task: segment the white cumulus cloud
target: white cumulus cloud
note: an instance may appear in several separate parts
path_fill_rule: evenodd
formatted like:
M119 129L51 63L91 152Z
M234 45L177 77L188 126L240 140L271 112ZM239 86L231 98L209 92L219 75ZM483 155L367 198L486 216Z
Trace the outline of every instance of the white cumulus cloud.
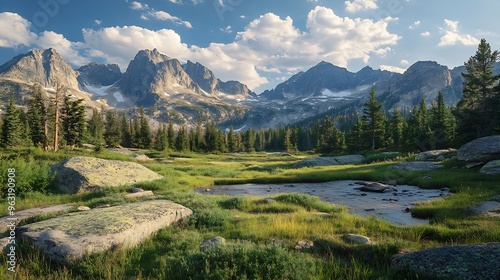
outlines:
M36 34L30 31L31 23L19 15L15 13L8 12L0 13L0 30L2 30L0 33L0 47L7 47L30 46L36 39Z
M397 73L401 73L401 74L405 72L406 70L402 68L396 66L384 65L380 65L380 69L383 70L384 70Z
M365 10L374 10L378 9L377 1L375 0L355 0L351 1L345 1L345 8L347 12L353 13Z
M440 29L445 34L441 38L438 46L450 46L458 44L466 45L467 46L472 45L476 45L480 42L478 39L469 34L462 34L459 30L458 26L460 21L454 21L446 19L444 20L445 26Z

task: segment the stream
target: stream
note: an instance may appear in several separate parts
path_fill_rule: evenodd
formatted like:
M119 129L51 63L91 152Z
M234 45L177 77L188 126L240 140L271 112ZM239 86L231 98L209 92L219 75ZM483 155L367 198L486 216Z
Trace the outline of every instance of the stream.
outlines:
M197 192L204 194L211 195L246 196L265 197L272 196L284 193L302 193L317 196L322 200L334 204L347 206L350 213L365 216L373 215L397 225L407 226L421 224L428 224L429 220L415 218L406 210L415 206L416 202L427 201L449 195L448 189L422 189L415 186L404 185L390 186L384 193L362 191L357 189L367 182L350 180L343 180L341 181L333 181L321 183L298 183L276 184L249 184L216 186L210 189L197 189Z

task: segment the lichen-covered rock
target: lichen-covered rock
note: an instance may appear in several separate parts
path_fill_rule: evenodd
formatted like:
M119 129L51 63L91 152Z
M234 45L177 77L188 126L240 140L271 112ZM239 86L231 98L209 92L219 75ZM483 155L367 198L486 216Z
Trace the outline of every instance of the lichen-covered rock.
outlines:
M327 157L319 157L306 159L295 164L296 167L315 166L326 166L335 165L354 164L361 163L364 159L365 158L361 155L345 155L347 156Z
M493 175L500 174L500 160L495 160L489 162L480 169L480 173L489 175Z
M467 280L500 279L500 243L490 243L488 244L462 245L456 246L442 246L405 254L398 255L393 258L391 265L393 268L408 269L421 272L435 278L439 277L448 279Z
M442 168L445 166L431 162L416 161L414 162L403 162L393 165L394 170L395 169L409 171L428 171Z
M137 163L113 160L106 160L89 157L72 157L52 166L52 170L57 174L55 180L58 187L62 192L69 193L79 193L84 192L90 189L108 186L109 187L127 185L131 185L137 183L156 180L165 178L156 173Z
M16 223L18 224L21 222L34 217L44 215L50 215L54 214L67 212L76 206L73 204L64 204L62 205L56 205L44 207L40 207L23 210L15 212ZM0 218L0 233L4 233L4 232L8 231L8 225L12 222L8 219L13 217L10 216L5 216Z
M500 134L495 136L491 136L479 138L472 141L462 146L458 151L457 155L459 160L470 162L485 162L493 160L500 159Z
M108 249L121 247L125 248L133 246L141 242L155 232L187 216L192 214L192 210L167 200L153 200L127 204L106 208L96 208L89 211L69 213L61 216L20 227L19 231L22 239L32 243L47 257L59 263L65 263L71 260L77 260L89 254L104 251Z

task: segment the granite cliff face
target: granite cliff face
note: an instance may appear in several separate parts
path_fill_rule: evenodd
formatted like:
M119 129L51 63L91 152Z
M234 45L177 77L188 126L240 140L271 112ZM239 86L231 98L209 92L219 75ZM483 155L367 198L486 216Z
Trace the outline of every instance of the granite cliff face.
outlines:
M223 82L215 76L215 74L209 69L198 62L194 63L188 60L186 64L183 65L183 68L188 75L198 84L203 91L212 95L218 97L222 99L234 99L230 97L238 99L245 99L249 97L256 98L256 94L250 91L247 86L237 81L231 81Z
M122 78L122 74L118 65L114 64L100 64L93 62L81 67L77 70L79 73L78 80L81 85L88 85L96 87L103 86L109 86L114 84Z

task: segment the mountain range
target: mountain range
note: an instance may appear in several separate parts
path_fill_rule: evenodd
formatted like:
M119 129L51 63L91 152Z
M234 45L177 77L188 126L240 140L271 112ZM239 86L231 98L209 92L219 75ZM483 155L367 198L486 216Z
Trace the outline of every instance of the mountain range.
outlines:
M106 107L127 110L131 115L140 107L144 107L151 120L162 122L170 120L178 124L186 123L190 124L210 119L228 125L251 127L272 127L301 121L319 114L342 108L353 108L360 111L372 86L374 86L376 94L386 110L394 108L411 108L419 103L422 97L429 104L435 100L439 91L444 92L445 102L449 105L455 105L462 95L462 87L463 79L461 75L466 69L462 66L451 69L432 61L419 61L408 68L403 74L380 70L375 70L367 66L357 72L351 72L346 69L323 61L304 72L297 73L273 89L265 91L258 95L250 90L247 86L237 81L221 81L211 70L199 63L189 61L185 63L154 50L140 50L123 73L116 64L100 64L93 62L74 70L53 48L46 50L34 50L26 54L20 55L0 66L0 98L5 101L7 97L14 97L20 105L24 105L33 85L41 85L50 96L58 82L65 87L67 94L83 99L88 108L97 108ZM500 74L500 64L496 63L495 72Z

